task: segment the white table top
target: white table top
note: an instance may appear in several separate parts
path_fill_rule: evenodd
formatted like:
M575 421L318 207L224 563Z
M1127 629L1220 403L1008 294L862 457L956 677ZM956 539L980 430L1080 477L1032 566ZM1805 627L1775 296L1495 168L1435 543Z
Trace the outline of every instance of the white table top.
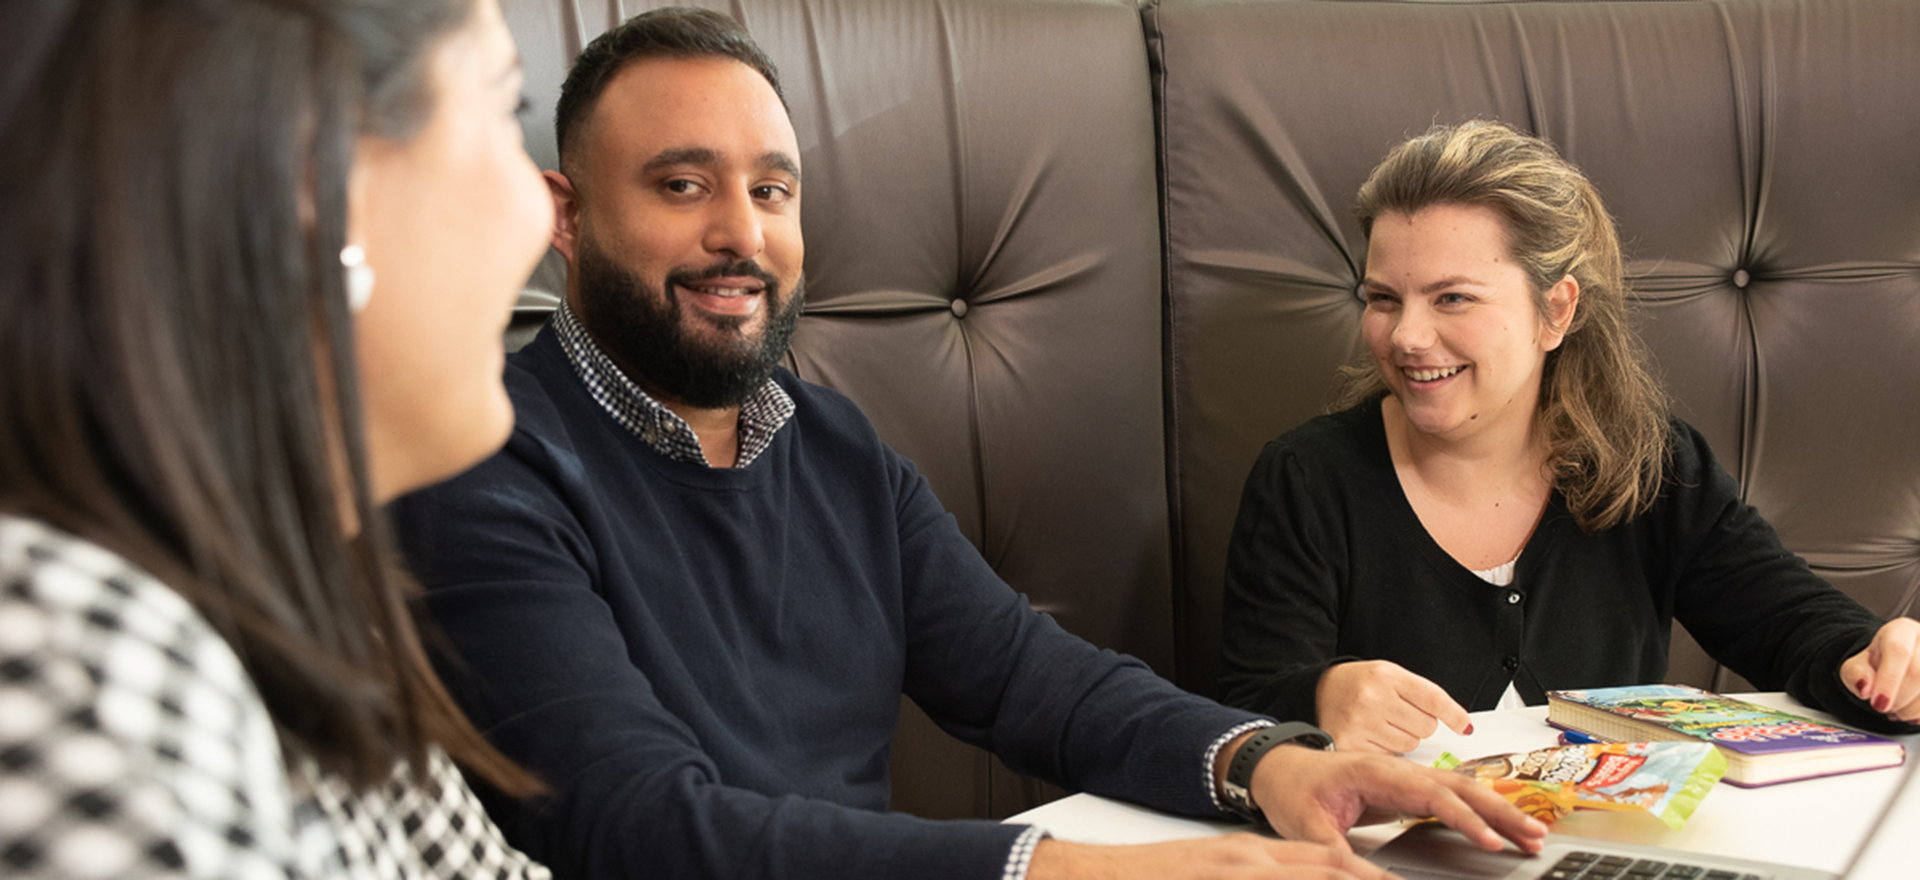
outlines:
M1555 823L1553 834L1665 847L1837 871L1844 870L1863 842L1870 823L1892 795L1903 771L1893 768L1749 789L1716 784L1683 829L1673 831L1651 815L1634 812L1579 811ZM1147 843L1244 831L1245 825L1185 819L1093 795L1077 794L1011 817L1006 822L1041 826L1058 839L1088 843ZM1558 731L1545 724L1545 706L1518 710L1473 713L1475 734L1462 737L1442 728L1406 758L1427 766L1445 750L1462 759L1555 746ZM1405 827L1398 823L1354 829L1349 838L1357 852L1371 852ZM1830 716L1802 707L1781 693L1736 695L1751 702L1785 708L1810 717L1830 720ZM1916 759L1920 736L1905 737L1910 760Z

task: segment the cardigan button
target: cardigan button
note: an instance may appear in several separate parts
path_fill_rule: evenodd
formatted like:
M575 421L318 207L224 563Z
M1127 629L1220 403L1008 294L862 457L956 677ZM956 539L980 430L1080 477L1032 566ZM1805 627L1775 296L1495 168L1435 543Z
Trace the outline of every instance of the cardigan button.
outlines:
M1518 591L1510 591L1507 596L1508 605L1516 605L1520 603L1522 599L1522 594Z
M1520 664L1517 656L1509 655L1502 659L1502 664L1505 669L1510 672L1516 670Z

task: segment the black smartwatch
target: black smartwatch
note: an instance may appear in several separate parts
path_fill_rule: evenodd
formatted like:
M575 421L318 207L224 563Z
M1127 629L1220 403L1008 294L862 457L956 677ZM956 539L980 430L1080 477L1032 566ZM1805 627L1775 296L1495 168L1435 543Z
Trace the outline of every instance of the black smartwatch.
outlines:
M1327 733L1312 725L1302 722L1287 722L1261 729L1241 744L1231 758L1221 790L1223 804L1230 811L1250 821L1264 821L1264 816L1251 797L1251 784L1254 771L1261 758L1274 747L1288 743L1296 743L1329 751L1333 749L1333 741Z

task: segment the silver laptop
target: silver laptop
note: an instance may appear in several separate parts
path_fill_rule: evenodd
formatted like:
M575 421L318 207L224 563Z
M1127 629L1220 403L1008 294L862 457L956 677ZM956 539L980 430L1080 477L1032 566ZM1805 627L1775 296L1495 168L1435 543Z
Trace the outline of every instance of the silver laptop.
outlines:
M1747 860L1664 848L1551 836L1540 854L1529 857L1510 849L1496 853L1482 850L1457 833L1431 822L1411 828L1368 856L1371 861L1409 880L1706 880L1885 880L1920 876L1920 785L1919 762L1909 757L1902 780L1846 871L1842 874L1796 866Z

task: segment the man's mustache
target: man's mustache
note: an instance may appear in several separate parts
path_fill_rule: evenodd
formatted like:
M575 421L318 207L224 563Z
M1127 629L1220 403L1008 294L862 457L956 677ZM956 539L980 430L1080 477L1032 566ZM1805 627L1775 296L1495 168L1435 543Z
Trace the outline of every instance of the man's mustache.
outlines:
M692 287L702 282L724 277L750 277L762 283L769 294L778 295L780 286L777 278L758 265L756 261L750 259L724 261L700 270L674 270L665 277L669 286Z

